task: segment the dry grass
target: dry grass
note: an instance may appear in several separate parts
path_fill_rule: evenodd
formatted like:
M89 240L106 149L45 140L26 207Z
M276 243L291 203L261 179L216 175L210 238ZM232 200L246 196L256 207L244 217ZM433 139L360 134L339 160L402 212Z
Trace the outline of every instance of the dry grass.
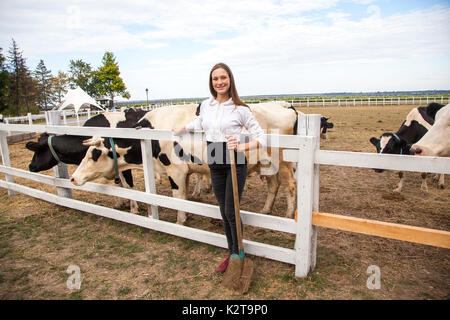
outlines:
M317 267L304 279L294 277L294 266L253 256L256 267L254 279L247 295L242 297L225 290L219 285L223 277L214 273L214 269L226 255L225 250L211 246L68 209L19 194L9 198L6 190L0 188L0 299L277 299L448 299L450 290L449 269L449 250L322 228L318 231ZM437 190L436 185L430 182L428 195L421 192L419 173L406 173L404 191L400 196L391 192L398 180L396 172L376 173L368 169L321 166L320 189L320 211L445 230L450 230L449 208L450 190L448 181L444 190ZM396 131L412 106L386 106L382 107L352 107L300 108L304 113L320 113L330 117L335 126L329 133L329 139L321 141L321 149L371 152L375 151L368 138L378 136L385 131ZM258 177L249 177L241 205L243 210L256 211L263 208L266 192ZM294 236L263 229L246 227L245 238L292 248L294 244ZM26 169L32 155L24 148L25 142L10 145L11 160L14 167ZM223 233L220 221L192 215L186 225ZM69 276L66 272L68 265L78 265L81 270L81 290L68 290L65 284ZM104 195L73 191L74 198L111 207L115 201ZM369 275L365 272L371 264L381 268L381 290L370 290L365 286ZM14 179L18 183L55 193L55 188L18 178ZM176 222L176 212L160 207L160 219ZM285 196L276 201L273 214L283 216L286 208ZM137 189L144 190L142 172L135 170ZM170 185L157 185L158 194L170 195ZM215 204L214 196L206 193L199 201ZM146 215L146 208L141 204L140 213ZM75 169L69 166L70 173Z

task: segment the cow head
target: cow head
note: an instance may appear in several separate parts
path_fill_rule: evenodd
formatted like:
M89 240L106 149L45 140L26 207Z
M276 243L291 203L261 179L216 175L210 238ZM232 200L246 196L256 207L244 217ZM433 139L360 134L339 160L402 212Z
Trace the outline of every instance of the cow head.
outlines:
M52 154L48 145L48 139L49 135L46 133L42 133L37 142L29 142L26 144L26 148L34 153L31 163L29 165L29 170L32 172L38 172L47 170L51 168L56 165L57 165L57 161Z
M408 145L406 141L400 138L397 134L389 133L383 133L379 139L374 137L370 138L370 142L376 147L377 153L384 154L408 154ZM379 169L373 169L377 172L382 172L385 170Z
M88 149L85 156L71 178L71 182L75 185L81 186L88 182L100 177L111 179L113 178L115 173L114 168L114 162L112 152L110 149L109 141L107 144L107 139L98 137L94 137L83 141L83 145L88 146Z
M327 139L327 129L330 129L334 127L334 124L330 122L326 122L331 118L323 117L322 115L321 119L320 130L320 134L321 138L326 139Z

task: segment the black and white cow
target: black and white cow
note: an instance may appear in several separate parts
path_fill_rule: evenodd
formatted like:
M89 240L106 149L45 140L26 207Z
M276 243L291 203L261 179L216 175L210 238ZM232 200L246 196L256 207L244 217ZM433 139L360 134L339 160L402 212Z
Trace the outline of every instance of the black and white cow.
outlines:
M394 154L404 154L408 155L411 145L417 142L424 136L434 123L436 114L443 106L443 105L433 102L428 105L412 109L407 115L406 119L396 133L383 133L379 139L373 137L369 140L377 149L377 153ZM403 187L404 175L400 170L399 175L400 180L397 186L393 191L396 192L401 192ZM428 191L426 180L426 173L422 173L422 183L421 188L424 192ZM440 175L438 187L443 188L444 184L444 175ZM376 172L382 172L385 170L375 169Z
M447 104L446 106L439 110L436 114L435 122L425 135L417 142L413 145L411 149L412 153L416 155L429 156L446 157L450 157L450 104Z
M183 141L152 141L152 147L153 157L165 170L168 176L174 197L186 199L188 179L191 174L209 175L209 169L206 163L206 143ZM255 150L250 151L246 156L250 159L248 173L255 172L267 175L269 192L263 212L270 212L280 185L284 184L288 186L288 207L287 216L293 217L295 205L295 182L293 164L282 161L282 151L269 148L268 152ZM113 160L110 154L110 145L108 140L97 137L93 137L84 143L91 146L81 164L73 175L71 180L74 184L79 185L101 176L109 176L113 174ZM294 134L296 129L297 111L290 106L279 102L274 102L254 105L250 105L251 110L263 129L270 134ZM188 123L194 119L200 110L198 105L182 105L156 109L148 113L136 126L157 129L170 130ZM118 156L117 161L119 168L123 169L136 168L141 168L142 158L139 140L129 139L114 139ZM183 224L187 218L183 211L178 213L177 223ZM268 164L276 167L271 174Z
M322 115L321 119L320 130L320 137L323 139L327 139L328 137L327 133L327 129L330 129L334 127L334 124L327 121L331 118L323 117Z
M79 165L84 157L89 146L83 145L83 141L89 138L85 136L57 135L52 137L51 145L60 161L67 164ZM109 127L126 128L133 127L148 111L133 108L127 109L123 112L107 112L92 117L85 122L83 126L88 127ZM30 172L38 172L48 170L59 163L50 150L48 142L49 135L46 133L42 133L37 142L28 142L25 147L35 153L29 166ZM133 182L131 170L125 170L120 173L121 185L129 188L133 188ZM130 210L133 214L138 212L138 207L136 201L132 200L130 203Z

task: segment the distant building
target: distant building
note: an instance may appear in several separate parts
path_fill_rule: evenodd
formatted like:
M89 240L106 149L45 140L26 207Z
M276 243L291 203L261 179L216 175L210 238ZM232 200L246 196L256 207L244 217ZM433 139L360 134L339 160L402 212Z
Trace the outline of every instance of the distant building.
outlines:
M106 109L110 109L112 106L112 100L108 98L104 97L99 97L101 98L97 98L96 100L99 105Z

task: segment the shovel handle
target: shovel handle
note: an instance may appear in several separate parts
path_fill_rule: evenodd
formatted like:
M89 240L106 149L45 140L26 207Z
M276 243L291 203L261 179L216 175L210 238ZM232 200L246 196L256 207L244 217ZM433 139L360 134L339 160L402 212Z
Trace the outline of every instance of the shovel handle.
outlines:
M239 197L238 192L237 176L236 169L236 164L234 150L228 149L230 158L230 162L232 182L233 195L234 205L235 216L237 236L238 240L238 244L239 254L242 252L243 248L242 231L240 215Z

